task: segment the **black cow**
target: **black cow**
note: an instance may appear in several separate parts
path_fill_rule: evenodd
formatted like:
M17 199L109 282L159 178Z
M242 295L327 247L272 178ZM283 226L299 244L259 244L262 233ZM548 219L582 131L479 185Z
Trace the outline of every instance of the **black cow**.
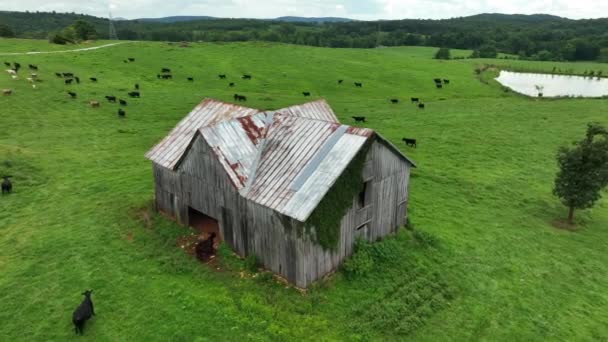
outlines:
M97 82L98 81L97 78L93 77L92 77L89 79L93 82Z
M412 146L410 147L415 148L417 147L416 143L416 139L407 138L403 138L402 141L404 141L407 147L408 146Z
M121 108L119 108L118 111L118 116L122 118L124 118L126 116L126 112Z
M38 67L35 65L30 64L28 65L29 69L34 70L38 70Z
M244 74L242 77L242 79L248 80L252 79L252 76L247 74Z
M140 89L139 85L137 82L134 86L135 89L138 90Z
M133 92L129 92L128 95L133 98L139 98L140 96L140 92L138 91L131 91Z
M343 81L341 78L339 81L338 79L338 84L342 84L343 82Z
M66 84L71 84L73 81L73 79L67 79L63 82Z
M397 99L391 99L390 101L392 102L390 103L397 104L399 103L399 100Z
M436 84L441 84L442 82L443 81L439 78L435 78L434 81Z
M188 82L189 81L193 81L194 80L193 77L187 77Z
M11 67L11 63L9 62L5 62L7 61L4 62L5 66L10 67Z
M119 104L125 106L127 106L127 101L123 100L124 99L119 99Z
M216 236L216 232L212 232L207 240L203 240L198 242L195 248L196 255L198 259L204 262L210 259L215 253L214 244L214 240Z
M302 93L305 97L309 97L311 95L310 92L302 92Z
M70 92L72 91L68 92L68 93L71 97L72 98L76 98L77 96L78 95L74 92Z
M448 79L443 79L443 83L445 84L449 84L450 82L450 80Z
M419 109L424 109L425 108L425 104L423 103L419 103L418 106Z
M108 95L104 97L110 102L112 102L115 103L116 101L116 97L114 96Z
M442 84L436 84L436 86L439 90L440 89L443 87Z
M362 87L363 84L359 82L354 82L354 85L357 87Z
M230 84L229 82L229 87L234 87L235 85L234 81L233 83L232 81Z
M8 179L12 176L3 176L4 179L1 185L1 190L3 195L6 194L10 194L12 191L12 184L10 180Z
M83 334L85 322L90 319L94 315L95 315L93 303L91 299L92 290L88 290L82 293L85 297L84 299L74 312L72 320L75 327L75 334Z
M411 103L417 103L421 100L420 99L416 97L412 97L411 99Z
M80 82L80 81L79 77L75 76L74 78L77 84L81 83Z
M135 60L135 58L133 58L129 57L128 60L130 62L134 62Z
M357 122L366 122L366 117L364 116L352 116L353 119Z
M69 73L69 72L67 73L63 73L61 74L65 77L73 77L73 73Z
M221 79L226 79L226 75L224 74L220 74L217 76Z
M61 78L64 76L60 73L55 73L56 76L60 78Z
M14 69L17 73L21 67L20 63L16 62L13 63L14 67Z
M172 79L172 75L170 74L162 74L164 75L160 75L162 79Z
M237 94L234 94L234 100L237 101L245 101L247 100L246 96Z
M164 73L169 73L172 71L168 68L161 68L161 72Z

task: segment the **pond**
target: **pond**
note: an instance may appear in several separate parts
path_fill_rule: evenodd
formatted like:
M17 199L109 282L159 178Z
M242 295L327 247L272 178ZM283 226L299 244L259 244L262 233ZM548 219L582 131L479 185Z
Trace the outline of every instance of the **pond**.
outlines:
M560 97L564 96L583 97L597 97L608 96L608 78L603 78L546 74L524 73L505 71L501 71L496 80L503 85L517 92L525 95L537 97L541 92L543 97Z

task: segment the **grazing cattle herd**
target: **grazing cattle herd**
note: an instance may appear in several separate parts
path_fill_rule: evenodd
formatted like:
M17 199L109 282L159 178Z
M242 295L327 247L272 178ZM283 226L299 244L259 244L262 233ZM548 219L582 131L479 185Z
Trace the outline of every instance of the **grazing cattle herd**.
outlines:
M91 297L92 291L88 290L82 293L85 297L81 303L74 312L72 320L74 325L76 334L83 334L86 321L95 315L93 304ZM199 241L195 248L196 256L202 261L207 261L215 254L214 241L216 237L215 233L211 233L208 239ZM54 72L55 76L63 80L65 85L80 84L80 78L72 72ZM126 111L122 108L127 106L127 101L123 99L119 99L114 95L104 95L109 104L118 102L120 106L117 110L118 117L122 119L126 117ZM12 79L18 79L18 73L21 67L20 63L14 62L3 62L10 69L6 70ZM3 176L3 180L1 184L2 195L7 195L12 193L13 185L8 176ZM165 80L174 78L170 68L162 67L159 73L156 78ZM140 98L141 96L139 83L134 83L134 90L127 92L127 95L131 98ZM446 85L450 84L450 80L441 78L433 79L437 89L441 89ZM420 109L424 109L425 105L420 97L410 97L411 104L415 105ZM404 138L401 139L407 147L417 148L417 140L413 138ZM36 87L35 83L40 81L37 74L32 74L27 79L35 89ZM247 96L235 93L233 96L235 102L247 101ZM99 108L101 104L96 100L89 100L88 105L93 108ZM351 116L355 122L366 122L366 116ZM3 96L12 95L13 89L2 89ZM72 99L76 99L78 95L75 91L67 91L67 93ZM391 104L398 105L400 102L400 98L389 98ZM240 79L247 80L252 80L252 74L243 74ZM28 64L30 70L39 71L38 65ZM363 82L352 82L356 88L363 88ZM302 91L302 95L306 97L311 97L311 91ZM94 83L98 83L98 77L89 77L90 82ZM227 79L226 74L219 74L218 77L221 81ZM129 56L124 62L135 62L135 58ZM338 79L336 84L341 85L344 83L344 79ZM186 81L193 82L194 76L188 76ZM230 82L227 86L232 87L236 86L235 82Z
M65 85L80 84L80 78L72 72L55 72L54 75L58 78L63 79ZM3 63L10 68L5 71L14 79L18 79L18 74L22 64L15 62L11 63L6 61ZM169 67L162 67L156 78L165 80L174 78ZM123 99L119 99L114 95L106 95L105 98L109 103L114 103L118 102L121 107L127 106L127 101ZM7 175L2 183L2 194L9 194L12 190L12 184ZM450 83L450 79L440 78L434 78L433 80L437 89L441 89ZM141 96L139 83L134 83L134 90L126 93L130 98L140 98ZM410 97L411 103L416 105L419 110L425 109L425 105L420 97ZM410 138L403 138L402 140L407 147L417 148L416 139ZM40 82L38 74L33 73L26 79L31 83L33 88L36 88L36 82ZM233 96L234 100L238 102L247 101L247 96L235 93ZM91 100L87 102L90 107L95 108L99 108L101 104L98 100ZM355 122L366 122L366 116L351 116ZM126 111L122 108L118 108L117 112L119 118L126 118ZM13 89L2 89L2 95L7 96L14 94ZM73 99L79 97L75 91L67 91L67 94ZM389 98L390 103L396 105L400 103L400 99L396 98ZM250 80L253 78L251 74L242 74L241 79L246 80ZM28 64L29 70L38 71L39 69L38 65ZM352 82L356 88L363 88L363 82ZM221 81L227 79L227 74L218 74L218 77ZM302 91L302 95L306 97L311 97L311 91ZM98 83L98 77L89 77L90 82L94 83ZM124 62L135 62L135 58L129 57ZM229 82L228 87L236 87L236 82ZM194 76L188 76L186 81L193 82ZM338 79L336 84L341 85L345 82L342 79Z

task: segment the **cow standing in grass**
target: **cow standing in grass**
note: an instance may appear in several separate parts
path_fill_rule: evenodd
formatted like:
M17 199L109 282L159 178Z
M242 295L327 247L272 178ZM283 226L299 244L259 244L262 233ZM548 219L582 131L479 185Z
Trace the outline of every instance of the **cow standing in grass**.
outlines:
M4 179L1 185L2 195L6 194L10 194L12 191L12 184L9 178L11 177L9 176L3 176Z
M74 312L72 321L75 327L76 334L82 335L84 331L84 326L87 320L88 320L95 315L93 304L91 298L92 290L88 290L82 293L85 297L84 299Z

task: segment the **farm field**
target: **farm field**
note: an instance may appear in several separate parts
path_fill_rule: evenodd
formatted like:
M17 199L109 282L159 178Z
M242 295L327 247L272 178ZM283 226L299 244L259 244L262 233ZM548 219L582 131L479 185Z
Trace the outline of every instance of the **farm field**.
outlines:
M96 316L86 324L85 338L102 341L167 340L503 340L608 340L608 199L601 200L593 209L577 212L578 231L557 230L552 223L568 212L551 193L556 169L555 155L558 147L583 138L587 122L596 121L608 126L608 99L531 99L503 90L497 82L481 83L473 71L481 64L513 65L511 60L432 60L435 48L405 47L367 50L318 48L267 43L196 43L187 48L155 42L138 42L78 53L0 57L4 60L38 65L41 81L35 90L25 79L26 69L19 81L1 73L0 88L13 88L13 96L0 96L0 174L12 174L15 193L0 198L0 335L12 341L77 339L70 318L85 289L93 289ZM350 276L341 271L303 294L263 273L251 274L243 263L222 248L219 262L208 268L179 249L176 240L190 230L149 211L154 192L151 162L143 155L205 96L231 102L234 93L246 95L249 108L275 109L324 97L344 124L356 125L350 116L367 116L365 126L377 130L419 164L411 179L409 208L414 230L406 230L366 250L368 273ZM0 53L52 49L46 41L0 40ZM126 119L117 118L118 105L105 102L105 94L127 99ZM565 68L602 70L608 75L608 64L559 63ZM66 85L54 72L72 72L81 77L81 84ZM517 65L550 71L557 63L516 61ZM157 80L161 67L171 67L174 80ZM126 97L136 82L141 86L141 99ZM434 87L433 78L449 78L450 84L440 90ZM417 138L418 149L403 146L402 137ZM420 97L427 107L422 111L409 102L410 97ZM101 108L89 108L88 100L100 100ZM244 72L254 76L249 82L239 79ZM400 104L391 104L389 98L400 98ZM303 98L302 91L311 91L311 98ZM136 58L134 63L122 63L128 57ZM352 82L363 82L363 88L355 88ZM71 100L67 90L79 94Z
M83 42L79 44L62 45L52 44L45 40L23 39L0 39L0 55L7 53L22 53L29 52L52 51L72 50L93 47L112 43L112 41L104 40Z

